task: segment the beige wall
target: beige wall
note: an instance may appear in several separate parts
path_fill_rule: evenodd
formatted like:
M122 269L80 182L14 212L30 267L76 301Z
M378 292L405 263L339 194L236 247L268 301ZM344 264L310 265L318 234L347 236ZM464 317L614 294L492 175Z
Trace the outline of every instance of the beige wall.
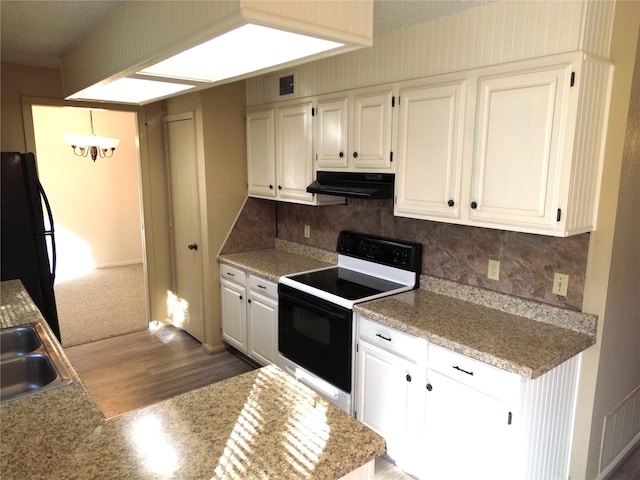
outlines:
M1 94L0 99L1 151L11 151L26 152L26 144L23 125L22 113L21 96L35 96L62 99L62 80L60 71L55 69L31 67L21 65L2 63L1 68Z
M96 134L121 140L112 158L98 158L95 162L89 157L76 157L64 139L64 135L70 133L85 135L90 133L89 109L69 107L41 106L35 105L33 109L33 115L39 176L48 196L56 223L56 239L58 254L58 281L71 277L76 272L80 273L91 267L105 267L142 262L141 217L139 187L136 113L132 112L93 110L93 119Z

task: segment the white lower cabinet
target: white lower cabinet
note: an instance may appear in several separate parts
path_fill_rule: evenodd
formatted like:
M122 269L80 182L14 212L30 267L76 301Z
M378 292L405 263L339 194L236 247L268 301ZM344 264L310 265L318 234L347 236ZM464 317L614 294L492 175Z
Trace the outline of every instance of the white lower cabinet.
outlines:
M246 316L246 275L244 271L222 264L220 268L221 279L220 283L221 293L221 312L222 334L223 339L230 345L244 353L247 353Z
M420 479L482 480L568 478L569 461L580 356L576 356L538 378L531 380L465 356L358 315L357 320L358 331L356 365L356 417L386 439L388 457L406 472Z
M277 284L253 275L249 275L249 289L247 311L248 355L263 365L277 363L277 323L278 317Z
M358 323L356 394L355 417L385 438L387 445L387 455L403 470L412 473L416 467L415 462L418 453L415 449L421 436L425 386L427 342L394 329L361 318Z
M244 353L262 365L268 365L277 361L277 322L278 314L277 291L277 284L254 275L247 275L244 270L222 264L220 268L222 335L224 341L238 350Z

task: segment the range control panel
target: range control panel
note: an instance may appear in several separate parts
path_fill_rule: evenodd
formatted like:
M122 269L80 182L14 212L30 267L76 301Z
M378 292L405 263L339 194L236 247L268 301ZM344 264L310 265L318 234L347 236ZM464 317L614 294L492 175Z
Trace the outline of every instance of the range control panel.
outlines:
M421 270L422 258L422 244L376 236L362 234L350 231L342 231L339 235L337 245L337 252L341 254L411 271L419 274Z

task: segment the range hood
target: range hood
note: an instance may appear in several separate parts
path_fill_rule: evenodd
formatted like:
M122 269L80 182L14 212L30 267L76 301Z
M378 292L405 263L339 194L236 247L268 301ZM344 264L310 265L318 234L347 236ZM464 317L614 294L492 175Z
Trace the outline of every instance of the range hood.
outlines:
M338 172L317 171L317 176L315 181L307 187L307 192L318 194L367 199L391 199L394 195L394 174L382 173Z

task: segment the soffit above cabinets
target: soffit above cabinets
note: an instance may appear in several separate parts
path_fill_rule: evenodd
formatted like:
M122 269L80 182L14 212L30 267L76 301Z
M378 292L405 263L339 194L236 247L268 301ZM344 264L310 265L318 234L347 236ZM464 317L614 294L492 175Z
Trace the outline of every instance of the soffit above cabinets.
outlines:
M373 0L353 2L318 1L314 2L242 0L230 1L185 2L181 1L141 2L123 2L82 41L69 50L62 58L62 70L65 96L75 99L143 104L188 90L192 91L321 58L373 44ZM302 34L326 42L330 50L322 51L320 47L304 58L291 60L280 58L279 63L271 65L263 63L246 72L235 70L223 77L202 73L202 66L217 66L229 63L229 58L213 61L211 52L196 54L196 69L186 74L177 73L167 78L166 65L155 65L178 54L240 27L251 29L267 27L296 34ZM144 93L157 84L170 90L160 92L151 98L119 97L120 93L107 93L107 97L99 98L100 94L86 89L84 99L76 95L87 88L100 90L112 88L123 79L130 83L148 82L143 88ZM264 57L265 51L254 55L252 45L259 46L254 39L246 50L235 57L244 60ZM289 47L272 47L275 54L293 49ZM240 44L244 41L235 39L230 45ZM124 90L131 95L133 87L129 86ZM185 73L185 68L179 67L179 72Z

